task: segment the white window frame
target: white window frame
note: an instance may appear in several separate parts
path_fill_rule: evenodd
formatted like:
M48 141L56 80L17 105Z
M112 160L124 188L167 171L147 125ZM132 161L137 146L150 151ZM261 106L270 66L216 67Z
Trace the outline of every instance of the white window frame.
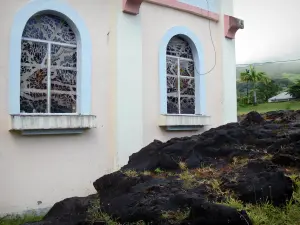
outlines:
M76 48L77 56L77 63L79 58L79 57L77 49L77 45L51 41L39 39L22 37L20 41L28 41L38 43L42 43L47 44L47 60L48 58L47 65L47 89L46 91L42 90L39 92L43 93L47 93L47 112L45 113L26 113L20 112L21 115L78 115L78 109L79 101L77 97L76 100L76 112L72 113L51 113L51 93L55 93L55 89L51 91L51 68L53 68L77 71L76 82L76 94L78 97L78 87L77 89L78 83L78 74L78 67L74 68L63 67L53 66L51 64L51 49L52 45L57 45L61 46L66 47ZM77 40L77 34L76 36L76 42ZM27 89L23 89L21 90L25 90Z
M174 114L169 113L167 114L174 115L195 115L196 113L196 88L195 75L195 71L193 77L189 76L182 76L180 73L180 61L186 61L193 62L194 64L194 60L192 59L175 56L169 55L167 53L166 58L167 61L167 58L172 58L177 59L177 63L178 67L177 71L177 75L166 74L167 77L177 77L178 81L177 82L178 103L178 112L180 113ZM194 80L195 88L194 86L195 91L194 96L195 100L194 107L194 113L192 114L185 114L181 113L181 104L180 99L182 95L181 96L180 84L180 80L183 79L181 78L186 79ZM187 96L190 97L190 95Z
M21 43L23 31L29 19L38 14L52 14L60 17L66 21L73 30L76 35L77 43L77 71L78 69L77 78L77 102L76 109L77 113L75 115L91 115L91 92L92 44L88 29L85 24L76 11L71 8L68 4L58 0L40 0L36 1L31 1L24 5L16 14L12 26L10 48L10 58L9 95L9 115L20 115L20 75L21 63L20 59L21 53ZM60 115L55 113L49 113L39 114L36 115ZM34 113L21 114L24 115L35 115ZM63 113L62 115L68 115L68 113ZM39 40L40 43L43 40ZM74 115L73 113L69 115Z
M168 116L206 116L206 93L205 76L207 75L201 75L205 73L204 62L204 52L200 41L196 34L195 34L185 26L176 26L171 28L166 32L161 41L159 49L159 73L160 95L160 114ZM186 40L190 46L192 50L193 57L194 63L194 67L195 75L194 73L195 81L195 114L167 114L167 78L166 74L167 64L166 56L167 58L166 50L169 43L171 39L176 36L179 36Z

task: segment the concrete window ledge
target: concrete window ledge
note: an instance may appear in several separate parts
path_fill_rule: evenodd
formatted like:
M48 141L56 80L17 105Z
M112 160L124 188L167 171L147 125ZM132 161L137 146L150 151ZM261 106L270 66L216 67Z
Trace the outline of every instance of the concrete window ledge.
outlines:
M58 134L76 134L81 133L85 130L93 128L96 128L96 116L90 115L11 115L11 120L10 131L17 131L24 135L35 135Z
M172 115L168 114L170 115L160 115L159 120L159 127L163 127L167 130L174 131L194 130L198 130L204 126L210 125L210 118L209 116L199 115Z

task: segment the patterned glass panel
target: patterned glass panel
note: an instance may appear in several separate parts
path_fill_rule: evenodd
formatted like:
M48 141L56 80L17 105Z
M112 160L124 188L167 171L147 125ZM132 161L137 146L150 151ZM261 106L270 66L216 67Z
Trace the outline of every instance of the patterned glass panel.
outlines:
M179 113L178 98L178 76L167 76L167 112L171 114L175 113Z
M51 69L51 113L75 113L76 111L76 77L77 71L75 70Z
M167 110L168 114L177 114L179 113L178 98L179 97L167 97Z
M62 43L72 44L76 45L76 35L66 21L61 19L62 18L52 15L39 15L41 16L36 16L31 18L27 23L25 28L23 32L23 37L28 38L38 39L52 41Z
M167 76L167 90L168 96L173 96L177 95L178 89L178 77L172 76Z
M167 75L176 75L177 77L178 73L178 59L169 57L167 57L167 72L166 70Z
M22 41L21 48L22 52L21 57L21 63L20 86L20 111L24 113L45 113L47 108L47 66L47 44L35 42L27 41Z
M181 78L180 81L180 92L181 96L189 95L189 96L193 97L195 94L195 83L193 78Z
M21 64L21 83L20 104L21 112L32 113L76 113L76 101L77 95L76 91L77 79L77 51L76 47L66 47L65 44L69 44L76 45L76 36L68 24L59 17L51 15L42 15L31 18L28 22L23 32ZM24 38L37 39L33 41L24 40ZM38 42L42 40L47 42ZM49 70L50 74L47 74Z
M195 114L195 97L193 96L189 97L181 97L180 100L181 114Z
M194 62L192 61L184 60L180 60L180 74L181 76L185 76L194 77Z
M76 48L60 46L61 45L53 45L55 44L51 45L51 66L53 67L64 68L69 67L67 68L72 68L76 69L77 63L77 55Z
M76 113L76 94L77 72L76 67L77 59L76 48L73 48L56 45L51 45L51 113Z
M167 47L167 66L166 70L167 78L167 113L172 114L195 114L195 91L194 68L194 63L193 58L192 51L187 41L178 36L174 36L170 41ZM180 82L180 86L178 88L178 82Z
M193 59L192 51L190 46L189 43L180 37L178 36L176 36L172 38L168 44L167 49L167 55L179 57L190 59Z

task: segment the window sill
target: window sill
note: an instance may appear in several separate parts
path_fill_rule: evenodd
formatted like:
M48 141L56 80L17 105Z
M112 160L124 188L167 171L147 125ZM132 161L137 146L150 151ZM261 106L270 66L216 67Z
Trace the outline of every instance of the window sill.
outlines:
M30 115L25 115L19 114L21 115L11 115L11 120L10 131L20 131L24 135L29 135L50 134L68 134L81 133L85 130L93 128L96 128L96 116L90 115Z
M159 126L171 131L172 130L182 131L187 130L198 130L204 126L210 125L210 118L209 116L199 115L175 115L169 114L167 115L160 115L159 120Z

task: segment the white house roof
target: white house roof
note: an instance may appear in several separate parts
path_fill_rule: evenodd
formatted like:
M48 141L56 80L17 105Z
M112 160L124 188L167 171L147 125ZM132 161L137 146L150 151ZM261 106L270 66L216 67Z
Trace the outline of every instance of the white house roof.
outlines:
M280 100L291 99L293 98L290 94L286 92L283 92L279 94L268 99L269 101L276 100Z

